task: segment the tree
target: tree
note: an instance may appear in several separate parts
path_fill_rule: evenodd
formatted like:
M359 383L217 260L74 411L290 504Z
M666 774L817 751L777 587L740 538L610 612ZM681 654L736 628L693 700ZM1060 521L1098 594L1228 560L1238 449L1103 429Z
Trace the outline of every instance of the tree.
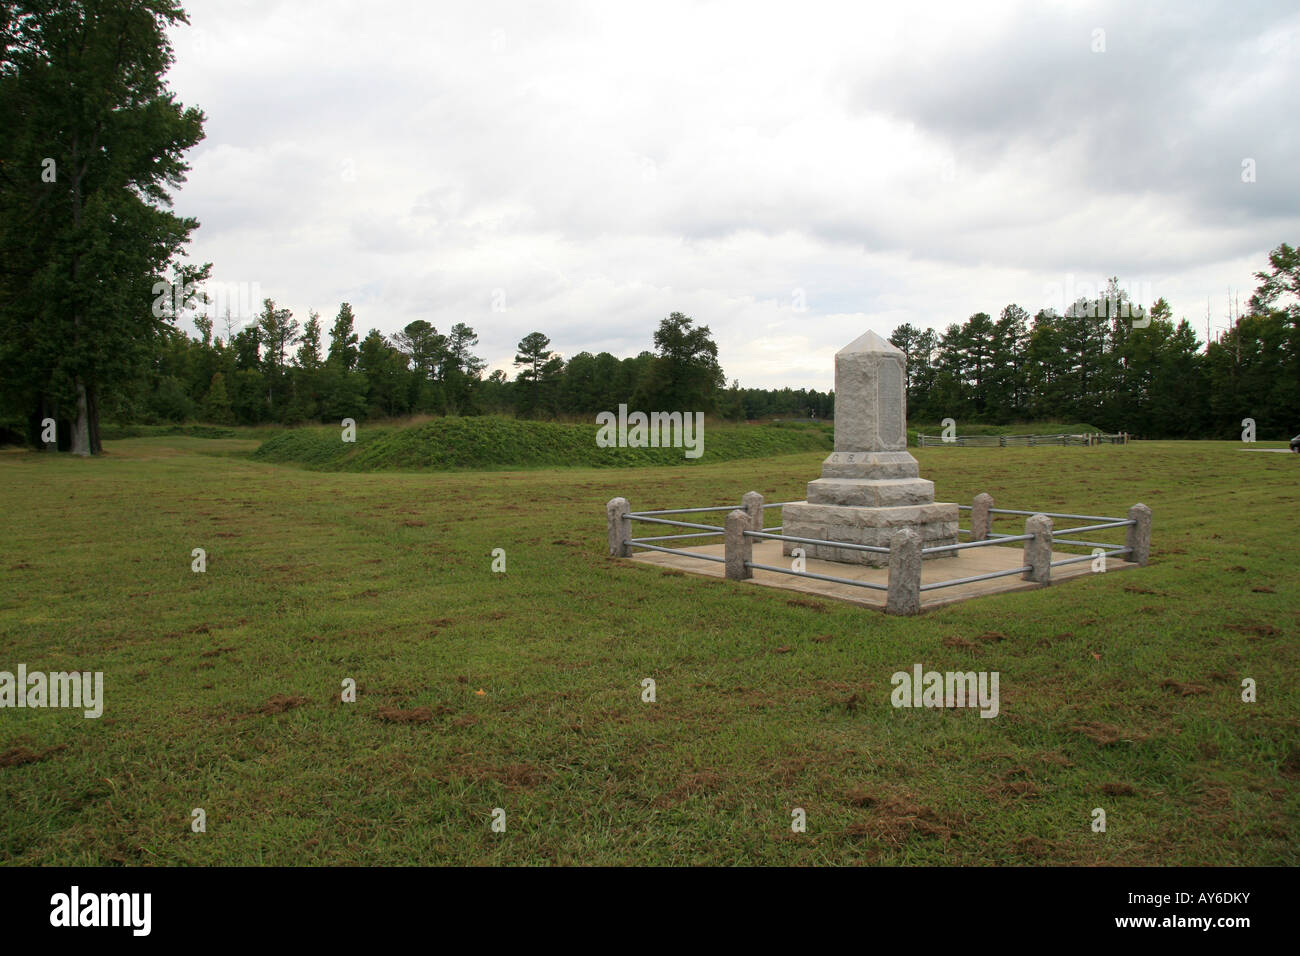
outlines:
M317 417L320 411L323 365L320 353L321 341L320 315L312 309L298 340L298 348L295 354L291 378L292 390L292 399L283 417L285 422L296 423L308 421Z
M518 343L518 351L513 364L521 369L517 377L520 383L528 383L528 398L527 413L535 413L538 407L543 383L549 379L553 378L558 371L554 366L559 357L549 349L550 339L541 332L531 332Z
M321 330L319 313L310 310L308 321L304 324L301 336L298 340L299 346L295 356L295 363L298 368L310 372L318 370L322 364L320 353L321 343Z
M0 4L0 213L0 365L6 369L6 393L38 415L54 406L73 409L70 449L80 455L100 452L99 405L107 392L128 389L142 374L166 316L151 309L156 285L199 223L172 214L170 191L183 182L189 168L181 156L203 138L203 113L178 103L163 80L174 58L166 30L189 19L173 0L49 0Z
M202 407L202 413L205 420L210 423L221 424L228 424L234 421L233 409L226 388L224 376L221 372L216 372L212 377L209 389L204 399Z
M404 385L409 379L408 360L406 355L389 343L377 329L372 329L360 345L357 366L364 376L367 384L367 398L371 414L393 417L410 409Z
M1026 310L1015 304L1009 304L1002 311L994 327L991 339L988 404L994 420L1005 423L1025 416L1026 386L1023 350L1027 342L1029 315Z
M407 396L409 406L415 411L444 413L446 409L446 401L440 372L446 353L446 337L438 333L435 327L425 320L415 320L393 336L395 345L407 357L410 367Z
M1300 418L1300 248L1282 243L1268 255L1271 270L1254 274L1261 282L1249 301L1252 313L1267 317L1264 324L1273 330L1270 337L1276 344L1275 375L1268 404L1272 428L1293 431Z
M458 323L452 327L448 337L442 372L443 384L449 411L454 414L465 414L474 411L474 393L481 373L486 366L485 362L470 351L478 342L478 336L471 327L463 323Z
M425 320L415 320L393 336L394 344L408 356L411 369L416 375L424 379L432 379L438 376L438 372L446 354L446 337L438 333L435 327Z
M330 331L330 344L326 361L346 371L351 371L355 368L358 357L358 337L354 331L355 316L349 303L343 302Z
M276 308L274 301L268 298L264 300L263 312L259 315L257 327L260 341L263 347L262 359L267 388L267 404L273 418L279 410L276 405L275 395L277 387L284 381L288 349L297 341L299 327L290 310Z
M717 359L718 351L707 326L694 327L694 320L679 312L675 312L660 322L654 337L654 343L658 352L647 377L642 380L638 402L656 410L709 411L713 410L716 394L725 386L725 377Z
M910 390L911 382L910 380L914 362L913 357L921 332L908 322L896 328L889 338L889 342L905 354L905 389Z
M987 410L989 382L993 366L993 347L995 327L992 318L986 313L980 312L971 316L962 327L958 344L960 351L960 373L975 416L982 420Z

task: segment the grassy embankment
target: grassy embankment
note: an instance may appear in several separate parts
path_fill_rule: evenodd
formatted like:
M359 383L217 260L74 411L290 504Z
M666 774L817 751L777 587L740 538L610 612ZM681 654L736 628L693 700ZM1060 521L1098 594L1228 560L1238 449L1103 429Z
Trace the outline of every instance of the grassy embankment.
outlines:
M0 455L0 670L100 670L106 677L105 715L96 721L65 710L0 710L0 861L27 864L464 863L1297 864L1300 697L1296 456L1245 453L1234 443L1157 443L1095 448L922 449L914 451L943 501L990 491L1002 506L1113 514L1140 500L1155 509L1151 567L967 602L908 620L829 601L607 559L603 507L617 493L641 509L734 502L751 487L778 501L800 497L826 451L715 463L712 431L701 465L668 467L539 469L448 473L311 471L248 458L249 441L178 436L111 441L102 460L17 452ZM890 707L891 674L917 663L934 670L999 670L1002 714ZM190 833L191 809L206 809L207 833ZM358 681L357 703L339 702L343 679ZM207 573L191 572L192 548L207 549ZM808 833L791 833L793 808L807 810ZM491 573L492 549L506 549L507 574ZM1241 680L1257 681L1259 702L1241 702ZM644 677L657 681L658 703L641 702ZM489 830L494 807L507 810L507 832ZM1094 807L1107 810L1107 833L1091 831Z

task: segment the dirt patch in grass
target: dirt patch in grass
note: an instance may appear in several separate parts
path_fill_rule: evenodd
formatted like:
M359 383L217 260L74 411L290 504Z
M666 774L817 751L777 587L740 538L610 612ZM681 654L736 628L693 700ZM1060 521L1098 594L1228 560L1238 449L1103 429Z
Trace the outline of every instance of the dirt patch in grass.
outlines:
M787 786L793 784L795 780L803 774L811 761L805 757L796 757L783 760L772 770L772 777Z
M511 789L523 788L528 790L549 780L549 774L537 767L523 762L501 766L474 764L454 764L448 767L445 776L441 779L448 780L459 777L471 780L478 784L497 783Z
M980 647L972 641L959 636L952 636L942 640L942 646L952 649L974 650Z
M989 631L977 635L976 640L988 643L1000 642L1008 639L1007 635L1000 632L993 631Z
M1216 809L1224 809L1230 807L1232 802L1231 792L1226 787L1208 787L1199 795L1198 804L1204 807Z
M1051 765L1069 768L1075 764L1062 754L1055 752L1045 752L1037 755L1038 760L1043 763Z
M433 720L433 711L428 707L422 707L406 709L391 707L380 707L375 717L381 721L397 723L427 723Z
M1050 858L1056 854L1056 845L1037 836L1029 836L1018 839L1013 845L1018 855L1039 859Z
M682 775L677 786L655 799L654 804L661 807L671 807L683 802L693 796L712 793L716 791L723 782L723 778L719 775L710 771L706 771Z
M277 715L300 706L308 702L307 697L297 696L290 696L282 694L275 694L266 703L252 712L256 715Z
M548 775L532 765L519 763L509 765L499 770L499 777L504 784L509 787L515 787L532 788L544 782Z
M1086 722L1074 725L1070 729L1087 737L1101 746L1110 746L1122 742L1131 742L1138 739L1137 735L1129 734L1117 726L1100 722Z
M1189 683L1185 684L1169 679L1161 682L1161 688L1172 690L1181 696L1190 696L1202 694L1209 692L1209 688L1202 685Z
M0 754L0 768L4 768L34 763L44 760L52 753L65 749L67 745L59 745L40 752L34 751L24 746L15 747Z
M786 602L789 606L796 607L806 608L820 612L826 612L828 609L824 603L795 598L797 599L788 599Z
M419 707L406 709L395 707L380 707L376 714L376 719L387 722L396 723L427 723L433 721L435 717L450 714L455 712L450 708L440 704L433 707Z
M947 840L953 836L954 831L950 821L944 819L933 809L917 802L910 794L881 792L866 790L851 790L846 793L845 800L851 806L868 809L870 813L870 820L851 825L849 831L857 835L866 835L894 845L901 845L915 834Z
M1265 624L1232 624L1227 626L1227 629L1235 632L1252 635L1249 639L1254 639L1259 636L1272 637L1280 635L1281 631L1277 628L1273 626Z
M1109 782L1102 785L1101 791L1104 795L1113 797L1130 796L1136 795L1136 791L1134 787L1126 783L1114 782Z
M1282 762L1279 768L1280 773L1283 777L1293 780L1300 779L1300 750L1296 749L1292 749L1287 757Z
M1016 767L1004 773L999 781L983 789L984 794L994 799L1005 798L1015 799L1028 798L1035 798L1041 795L1041 791L1037 783L1028 778L1028 769L1024 767Z

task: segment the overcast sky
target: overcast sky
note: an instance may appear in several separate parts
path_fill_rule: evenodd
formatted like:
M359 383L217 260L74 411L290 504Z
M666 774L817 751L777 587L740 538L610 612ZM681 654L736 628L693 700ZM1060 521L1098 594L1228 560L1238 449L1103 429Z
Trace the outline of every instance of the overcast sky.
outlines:
M711 327L726 376L748 386L832 387L834 352L868 329L887 336L899 323L938 328L1016 302L1031 312L1064 304L1116 274L1142 304L1164 295L1204 338L1208 295L1215 325L1225 326L1230 288L1245 302L1272 247L1300 243L1300 12L1294 3L920 3L594 2L187 0L192 25L175 30L171 86L182 102L205 110L207 138L188 155L193 168L174 208L201 221L188 251L192 260L213 262L215 281L247 284L303 319L316 308L326 328L343 300L353 304L360 335L375 326L388 335L420 317L444 331L463 320L480 333L478 355L511 374L516 342L538 329L562 355L607 350L623 358L649 348L659 320L678 310ZM1254 182L1242 182L1245 161L1253 160Z

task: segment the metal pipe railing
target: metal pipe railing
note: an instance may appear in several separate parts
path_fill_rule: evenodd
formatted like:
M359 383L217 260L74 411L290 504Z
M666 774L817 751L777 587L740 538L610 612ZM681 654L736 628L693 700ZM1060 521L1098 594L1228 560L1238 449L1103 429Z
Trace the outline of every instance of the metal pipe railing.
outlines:
M803 577L878 590L888 590L887 585L864 581L839 577L804 571L800 572L791 569L750 562L745 562L746 567L753 569L785 574L799 577Z
M1050 567L1055 567L1087 561L1095 560L1096 557L1107 557L1120 554L1130 553L1132 549L1124 547L1106 551L1101 555L1082 555L1054 561L1050 563Z
M651 510L638 512L629 512L627 517L634 517L651 516L667 514L700 513L708 512L729 511L733 510L739 506L733 505L728 506L717 506L690 508Z
M920 591L934 590L947 587L1025 573L1031 570L1031 566L1024 566L1019 568L985 573L977 575L920 585Z
M640 542L709 537L718 537L724 535L726 531L712 532L696 532L657 536L634 538L628 540L631 542Z
M721 557L696 553L679 549L667 548L655 545L645 544L635 540L628 541L629 546L672 554L676 554L692 558L720 563L725 563L725 558Z
M1113 519L1106 523L1070 528L1061 529L1061 534L1069 534L1111 529L1121 527L1127 527L1136 523L1129 519Z
M1015 536L1005 535L1000 537L950 545L921 548L922 554L929 554L981 547L1004 543L1008 541L1020 541L1033 539L1034 535L1021 535Z
M629 513L626 517L629 519L633 519L651 523L667 524L671 526L686 527L714 531L721 533L725 532L725 528L721 526L712 526L696 523L675 521L668 519L649 517Z
M627 556L631 547L724 564L727 578L746 580L756 570L888 592L887 611L898 614L915 614L921 610L920 593L1018 575L1039 585L1050 583L1051 569L1106 557L1126 556L1128 563L1146 565L1150 546L1151 510L1142 504L1131 506L1125 519L1106 516L996 508L990 495L980 494L972 506L956 505L958 509L972 512L971 528L957 528L955 533L979 539L923 548L919 528L913 527L891 535L889 547L783 534L784 527L761 528L764 508L781 508L792 502L765 503L758 492L748 492L739 506L716 506L631 512L625 498L614 498L606 505L611 555ZM817 547L886 555L890 558L887 584L752 562L752 539L788 542ZM922 557L951 553L992 545L1012 545L1025 541L1024 556L1017 567L921 584ZM725 537L725 552L722 556L660 545L652 542L693 540ZM1025 534L994 533L991 526L994 515L1011 515L1027 517ZM690 530L641 538L631 538L630 525L633 520ZM1066 536L1122 528L1128 529L1125 546ZM659 517L663 515L684 515L728 512L725 527ZM1052 560L1052 547L1091 548L1092 554L1071 554ZM1053 533L1052 520L1086 522Z
M825 539L816 539L752 531L744 531L745 536L775 540L787 541L845 549L887 554L890 552L888 548L845 542L830 541Z

